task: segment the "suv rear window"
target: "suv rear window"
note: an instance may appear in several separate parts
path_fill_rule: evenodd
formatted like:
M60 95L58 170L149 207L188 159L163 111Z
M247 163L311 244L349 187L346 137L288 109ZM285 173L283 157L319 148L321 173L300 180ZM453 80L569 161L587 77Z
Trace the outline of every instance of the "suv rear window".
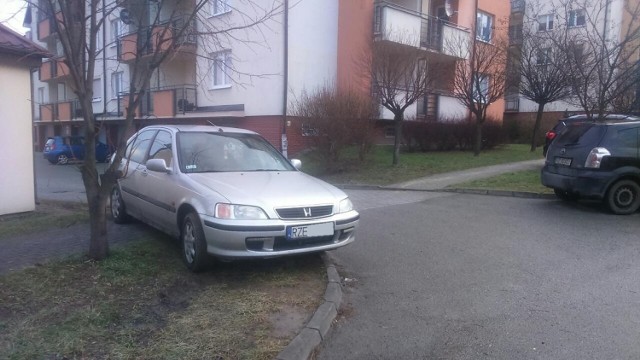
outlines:
M590 123L581 123L579 124L572 124L568 125L566 130L562 132L556 141L557 145L594 145L598 143L606 131L605 126L600 126Z

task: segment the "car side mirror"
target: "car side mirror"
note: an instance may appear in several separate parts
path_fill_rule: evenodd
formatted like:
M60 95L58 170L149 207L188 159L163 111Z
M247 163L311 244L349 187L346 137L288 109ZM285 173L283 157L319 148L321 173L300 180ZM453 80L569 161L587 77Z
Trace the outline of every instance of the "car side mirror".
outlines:
M148 170L156 172L169 173L171 173L171 169L167 167L166 163L164 159L151 159L147 161L146 166Z
M293 166L298 170L301 170L302 164L302 162L298 159L291 159L290 161Z

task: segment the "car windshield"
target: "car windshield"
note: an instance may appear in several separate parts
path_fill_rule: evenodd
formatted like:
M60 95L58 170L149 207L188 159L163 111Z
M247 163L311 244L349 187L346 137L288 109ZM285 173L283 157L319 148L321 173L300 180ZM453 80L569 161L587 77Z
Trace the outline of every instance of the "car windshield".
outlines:
M179 132L177 135L178 153L180 168L183 173L222 172L276 171L291 171L296 170L275 148L264 139L257 134L212 132Z

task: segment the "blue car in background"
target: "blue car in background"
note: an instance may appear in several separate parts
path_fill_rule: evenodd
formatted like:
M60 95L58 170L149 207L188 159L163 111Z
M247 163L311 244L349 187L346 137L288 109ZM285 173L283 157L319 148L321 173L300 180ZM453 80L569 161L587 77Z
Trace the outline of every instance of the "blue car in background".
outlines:
M84 160L84 137L80 136L55 136L49 138L46 142L43 151L43 156L52 164L58 164L63 165L75 160ZM110 146L101 142L96 142L96 159L100 162L108 162L113 152L113 147Z

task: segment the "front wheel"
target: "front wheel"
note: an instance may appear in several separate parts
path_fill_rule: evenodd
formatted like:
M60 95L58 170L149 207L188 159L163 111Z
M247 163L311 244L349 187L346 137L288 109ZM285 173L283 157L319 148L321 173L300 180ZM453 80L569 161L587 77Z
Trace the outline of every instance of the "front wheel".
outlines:
M57 164L64 165L68 163L69 162L69 158L64 154L61 154L57 156L56 161L57 159Z
M625 215L632 214L640 208L640 186L635 181L629 180L619 180L611 186L607 193L605 200L606 204L612 213L620 215Z
M125 223L129 221L129 216L126 212L125 206L119 189L117 185L112 189L111 196L111 202L110 204L111 212L114 222L120 224Z
M206 268L209 258L208 258L206 242L202 226L196 213L191 212L185 217L182 223L181 237L183 248L183 259L187 268L193 272L200 272Z

